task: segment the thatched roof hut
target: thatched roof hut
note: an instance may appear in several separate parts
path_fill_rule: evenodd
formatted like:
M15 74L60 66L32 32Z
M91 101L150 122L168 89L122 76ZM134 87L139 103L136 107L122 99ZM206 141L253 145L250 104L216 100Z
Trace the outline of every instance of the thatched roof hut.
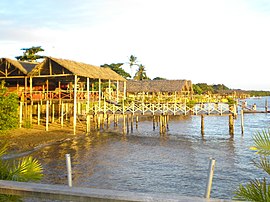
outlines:
M44 61L36 66L28 75L34 77L40 77L38 76L45 77L43 76L49 77L66 76L70 76L75 75L92 79L100 79L104 80L121 81L126 81L126 80L115 72L108 68L103 68L96 66L79 62L74 61L65 59L59 59L51 57L46 57Z
M155 93L160 93L158 92L167 93L176 93L174 92L181 93L191 93L193 92L192 88L192 84L190 80L141 80L143 81L128 80L126 85L126 89L127 93L138 93L142 92Z
M0 61L0 78L22 78L26 76L38 63L34 63L19 61L6 58L1 58Z

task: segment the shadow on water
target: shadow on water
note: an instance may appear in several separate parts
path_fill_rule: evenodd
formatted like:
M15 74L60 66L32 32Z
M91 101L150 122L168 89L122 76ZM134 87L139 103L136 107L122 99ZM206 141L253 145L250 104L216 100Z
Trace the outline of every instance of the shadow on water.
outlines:
M211 196L218 198L232 198L233 192L240 183L245 183L250 179L264 175L252 165L251 161L254 155L248 148L252 145L252 136L257 130L269 127L270 117L265 114L257 114L255 115L245 114L245 131L244 136L241 135L240 122L239 118L235 120L235 136L231 137L228 130L228 116L205 116L205 133L204 137L201 136L199 116L190 116L170 118L169 127L169 131L165 135L160 135L158 128L153 132L153 126L152 119L144 117L144 120L140 120L138 128L133 130L134 131L123 136L121 125L118 128L110 127L111 132L91 132L91 133L72 140L48 146L34 152L34 156L38 158L44 167L44 183L61 184L67 184L65 158L65 154L69 153L72 159L73 181L74 186L80 186L102 188L116 190L121 190L136 191L148 193L176 193L184 195L197 196L203 196L205 190L209 158L212 157L216 159L216 165Z

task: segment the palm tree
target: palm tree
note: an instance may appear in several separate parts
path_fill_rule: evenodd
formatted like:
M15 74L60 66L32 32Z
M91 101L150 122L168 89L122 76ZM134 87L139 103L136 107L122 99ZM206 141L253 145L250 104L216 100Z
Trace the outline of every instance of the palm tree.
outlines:
M235 199L239 200L252 201L256 201L261 202L270 201L270 185L267 181L265 177L261 180L259 179L251 180L248 184L244 185L246 186L240 185L238 189L235 193L236 194ZM260 132L257 132L253 138L255 145L249 149L256 151L256 154L260 155L260 157L259 161L253 161L255 166L260 169L264 170L269 176L270 174L270 162L269 158L270 152L270 130L266 131L267 130L263 130L260 134Z
M134 80L149 80L149 77L147 77L146 72L146 71L145 67L141 64L140 64L138 69L134 77Z
M131 77L133 75L132 68L134 65L139 65L137 64L138 60L137 62L137 57L136 57L133 55L132 54L129 58L129 63L128 63L130 67L131 71Z
M41 179L43 175L42 172L42 167L40 163L35 159L34 160L31 156L22 158L18 161L3 160L2 156L6 153L8 145L7 143L0 142L0 180L8 180L25 182L28 181L36 181ZM0 195L0 201L17 201L21 199L17 196L11 195Z

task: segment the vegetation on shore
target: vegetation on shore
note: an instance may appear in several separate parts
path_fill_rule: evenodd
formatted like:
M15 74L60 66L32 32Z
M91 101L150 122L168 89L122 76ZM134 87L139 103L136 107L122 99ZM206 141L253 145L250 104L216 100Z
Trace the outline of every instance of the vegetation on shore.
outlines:
M7 89L5 86L4 82L2 81L0 85L0 131L3 131L9 129L18 127L18 98L17 94L13 93L8 93Z

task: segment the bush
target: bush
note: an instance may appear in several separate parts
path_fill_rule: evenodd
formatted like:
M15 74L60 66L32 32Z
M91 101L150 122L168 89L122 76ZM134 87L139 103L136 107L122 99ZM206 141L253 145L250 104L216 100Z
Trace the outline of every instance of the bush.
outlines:
M16 94L7 92L7 88L4 86L4 82L2 80L2 82L0 85L0 131L19 127L18 126L18 97Z

